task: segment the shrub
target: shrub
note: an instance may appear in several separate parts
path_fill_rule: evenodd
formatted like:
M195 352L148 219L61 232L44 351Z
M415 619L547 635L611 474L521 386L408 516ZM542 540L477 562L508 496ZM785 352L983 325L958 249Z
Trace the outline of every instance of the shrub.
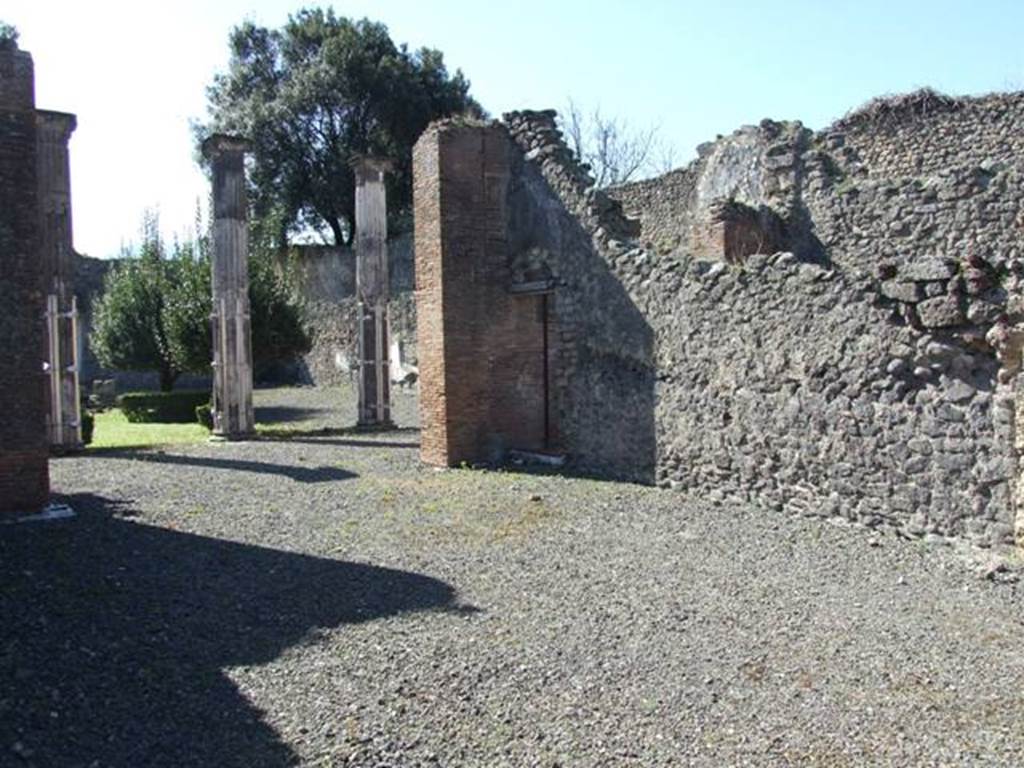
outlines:
M212 431L213 427L212 405L209 403L204 403L204 404L197 406L195 410L196 419L201 425Z
M210 392L206 390L179 390L168 392L143 392L127 393L118 397L118 404L129 422L138 423L192 423L196 418L196 408L210 402Z

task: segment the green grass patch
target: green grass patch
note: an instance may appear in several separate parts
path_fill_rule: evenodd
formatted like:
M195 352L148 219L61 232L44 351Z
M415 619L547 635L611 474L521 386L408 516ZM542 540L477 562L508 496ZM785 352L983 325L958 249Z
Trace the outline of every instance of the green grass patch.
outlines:
M109 448L129 448L198 443L207 441L210 435L209 431L199 423L183 424L131 423L118 408L96 413L93 440L88 449Z

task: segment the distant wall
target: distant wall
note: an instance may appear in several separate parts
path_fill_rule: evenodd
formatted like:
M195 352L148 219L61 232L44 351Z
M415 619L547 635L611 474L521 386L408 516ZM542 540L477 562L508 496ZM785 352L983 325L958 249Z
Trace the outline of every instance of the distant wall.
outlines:
M262 374L274 383L297 383L321 386L355 386L352 371L357 358L357 339L355 291L355 257L350 247L296 246L278 259L279 269L288 274L303 303L312 342L312 350L298 362L272 368ZM416 365L416 316L413 295L414 273L411 234L394 238L389 243L389 263L392 297L390 304L393 379L414 384ZM115 262L78 255L74 260L75 290L82 316L83 339L81 380L87 384L95 379L115 378L119 391L158 388L158 376L152 373L107 370L100 365L88 343L88 333L91 328L93 305L102 293L106 274ZM179 388L203 388L212 385L209 376L185 375L176 384Z
M354 385L353 371L357 360L358 331L356 321L355 278L355 253L350 247L296 246L279 258L279 268L288 274L303 301L313 349L284 376L297 382L325 386ZM399 382L410 378L416 367L416 313L412 293L414 286L413 248L411 234L389 239L389 275L392 297L389 303L391 330L391 352L392 378Z

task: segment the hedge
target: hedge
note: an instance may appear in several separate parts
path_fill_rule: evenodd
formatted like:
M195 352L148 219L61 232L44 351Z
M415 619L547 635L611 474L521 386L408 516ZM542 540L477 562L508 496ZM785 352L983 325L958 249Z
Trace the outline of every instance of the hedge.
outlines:
M128 421L135 423L193 423L196 419L196 408L210 402L210 392L206 390L179 390L168 392L140 392L126 393L118 397L118 404Z

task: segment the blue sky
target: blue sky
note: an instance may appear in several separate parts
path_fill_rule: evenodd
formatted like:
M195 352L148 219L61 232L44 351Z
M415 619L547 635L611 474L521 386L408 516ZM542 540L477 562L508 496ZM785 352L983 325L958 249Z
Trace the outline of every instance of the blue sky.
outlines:
M493 115L515 108L563 107L567 100L626 119L635 127L658 126L662 138L675 146L680 163L691 158L696 144L766 117L801 120L817 129L873 96L929 85L953 94L1024 88L1024 2L1007 0L861 0L857 2L794 0L579 2L571 0L490 4L460 0L355 0L334 5L339 14L384 21L396 41L441 48L451 68L461 67L473 83L473 93ZM92 256L115 256L123 242L135 239L144 207L159 207L165 231L184 233L192 227L198 197L205 199L205 182L193 164L188 121L205 113L204 87L227 62L227 32L244 18L275 27L302 4L272 0L222 0L218 2L49 2L45 0L5 0L0 17L21 29L21 45L35 56L38 106L78 113L79 127L71 142L75 248Z

